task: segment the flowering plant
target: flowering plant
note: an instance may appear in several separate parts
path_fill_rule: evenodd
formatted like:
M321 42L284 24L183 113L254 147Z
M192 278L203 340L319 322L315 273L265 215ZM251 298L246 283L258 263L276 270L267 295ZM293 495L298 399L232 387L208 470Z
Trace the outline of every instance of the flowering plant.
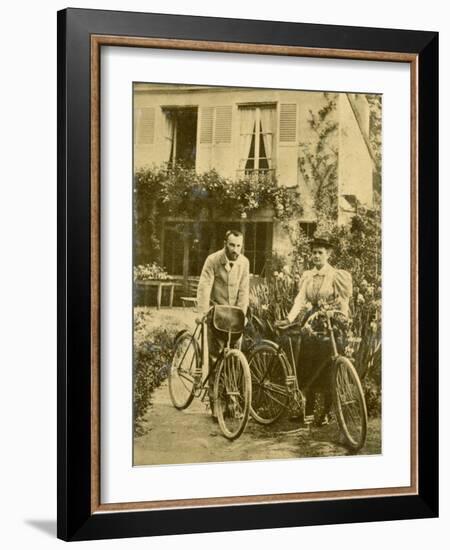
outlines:
M156 208L172 215L185 215L196 218L201 213L208 214L219 213L224 215L249 213L263 206L273 206L276 219L284 219L299 211L298 193L290 189L278 185L272 174L260 174L257 178L249 176L232 179L221 176L214 169L200 174L194 170L179 164L171 167L164 164L156 167L140 169L135 176L135 190L140 195L148 195ZM137 196L137 205L142 197Z
M139 265L134 267L134 281L163 280L170 280L171 276L167 272L165 269L155 262L150 263L152 264Z

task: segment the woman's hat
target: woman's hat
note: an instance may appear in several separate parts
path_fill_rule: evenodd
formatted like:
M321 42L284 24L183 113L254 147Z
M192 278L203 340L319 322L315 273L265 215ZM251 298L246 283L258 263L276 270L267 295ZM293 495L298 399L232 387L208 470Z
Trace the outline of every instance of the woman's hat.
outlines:
M325 238L321 237L314 237L311 243L311 248L318 247L322 247L327 249L331 249L334 247L333 246L329 240Z

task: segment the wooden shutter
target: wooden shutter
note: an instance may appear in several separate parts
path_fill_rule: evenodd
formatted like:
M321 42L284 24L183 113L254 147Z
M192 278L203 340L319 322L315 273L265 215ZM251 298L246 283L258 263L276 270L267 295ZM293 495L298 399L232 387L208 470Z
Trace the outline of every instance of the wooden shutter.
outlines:
M280 109L280 143L287 142L295 142L297 138L297 104L281 104Z
M200 143L205 144L212 143L213 133L214 109L213 107L204 107L201 109L200 126Z
M137 109L136 126L136 136L138 144L154 144L155 122L155 109L152 107L145 107Z
M215 132L215 143L231 143L232 127L232 106L217 106L216 109Z

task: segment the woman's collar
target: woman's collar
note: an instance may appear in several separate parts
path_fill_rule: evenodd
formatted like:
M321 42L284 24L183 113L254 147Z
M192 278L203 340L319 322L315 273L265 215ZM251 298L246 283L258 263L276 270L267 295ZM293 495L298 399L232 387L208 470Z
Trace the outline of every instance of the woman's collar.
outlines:
M331 266L329 263L325 263L325 265L321 267L323 268L317 269L317 267L314 267L312 271L313 271L313 275L324 275L330 270Z

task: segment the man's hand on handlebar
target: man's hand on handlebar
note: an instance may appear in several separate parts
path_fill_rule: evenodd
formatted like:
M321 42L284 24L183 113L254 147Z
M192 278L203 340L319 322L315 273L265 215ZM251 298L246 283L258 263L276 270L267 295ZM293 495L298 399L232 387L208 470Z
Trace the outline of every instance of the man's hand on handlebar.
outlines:
M212 306L206 311L199 310L198 307L195 311L197 314L195 321L196 324L200 324L205 321L209 313L213 308L213 306Z

